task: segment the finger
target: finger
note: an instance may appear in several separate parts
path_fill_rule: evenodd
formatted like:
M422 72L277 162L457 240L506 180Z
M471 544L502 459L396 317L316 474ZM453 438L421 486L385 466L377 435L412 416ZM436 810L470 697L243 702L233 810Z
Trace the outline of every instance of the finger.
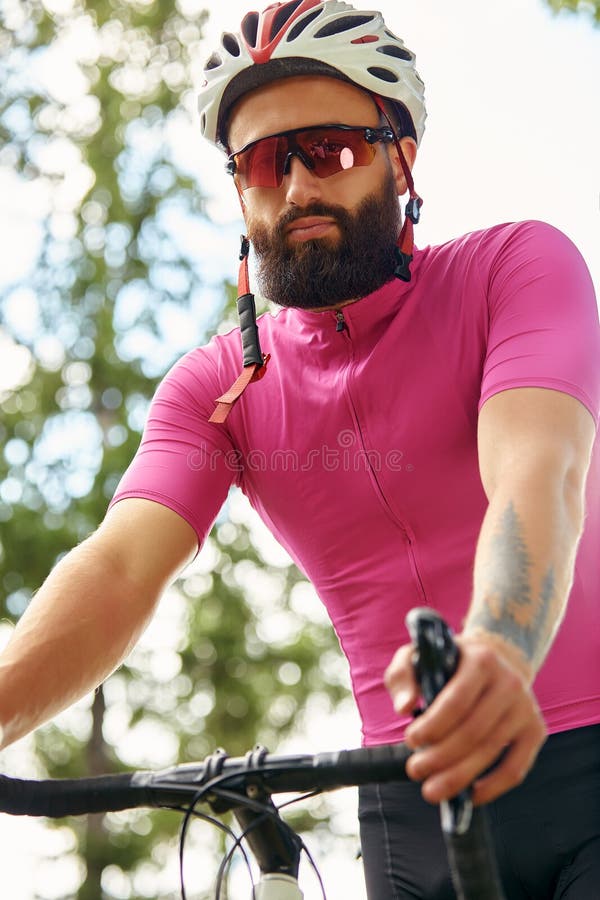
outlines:
M497 744L499 753L502 746L499 742L500 724L514 704L514 698L499 684L493 683L491 687L469 711L467 717L448 734L442 741L419 750L408 760L406 768L407 774L415 780L421 781L435 773L454 765L464 758L473 748L486 742Z
M409 726L404 737L409 747L415 748L440 742L458 727L468 716L488 689L490 678L484 673L478 673L470 661L466 659L461 661L454 676L437 696L424 714Z
M515 741L511 745L496 768L488 774L476 780L473 786L473 801L475 805L484 804L496 799L507 791L521 784L533 765L547 735L545 726L540 717L539 721L532 722L530 727Z
M471 646L461 657L457 671L423 716L409 726L405 738L408 745L413 748L439 742L459 727L469 716L475 705L479 703L494 682L503 683L503 689L511 698L512 703L516 703L518 697L528 694L527 686L519 674L502 662L491 648L481 644Z
M489 802L480 798L481 792L490 799L517 785L523 778L533 761L543 739L543 724L537 710L521 708L515 717L515 710L511 710L497 726L493 734L485 741L474 747L461 760L428 778L423 782L422 791L424 797L428 802L437 803L454 796L477 781L479 785L477 793L477 802ZM497 762L504 751L504 755L491 774L479 779L480 774ZM484 789L483 783L491 781Z
M416 680L412 661L413 651L412 645L404 645L395 654L384 674L384 682L393 702L394 709L397 714L407 714L413 711L418 702L420 694L419 688Z

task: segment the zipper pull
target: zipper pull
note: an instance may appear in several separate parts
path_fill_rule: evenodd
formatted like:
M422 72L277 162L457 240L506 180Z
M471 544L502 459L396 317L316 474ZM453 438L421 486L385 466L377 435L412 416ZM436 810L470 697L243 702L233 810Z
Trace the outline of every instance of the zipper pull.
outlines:
M336 317L337 321L336 328L336 332L340 332L344 331L347 327L345 320L342 309L336 311Z

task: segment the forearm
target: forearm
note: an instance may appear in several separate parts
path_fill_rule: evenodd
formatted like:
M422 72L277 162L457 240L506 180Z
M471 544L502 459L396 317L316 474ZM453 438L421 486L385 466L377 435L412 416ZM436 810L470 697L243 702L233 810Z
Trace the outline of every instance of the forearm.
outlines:
M540 667L563 617L572 581L576 550L583 523L583 484L567 484L544 476L544 471L539 469L519 482L510 482L494 491L482 526L475 559L473 599L464 627L464 634L484 633L507 652L531 682Z
M93 537L69 554L52 572L17 625L8 645L0 658L0 728L1 746L7 745L35 728L94 688L106 678L124 658L144 628L158 600L158 593L135 589L114 559L98 551Z

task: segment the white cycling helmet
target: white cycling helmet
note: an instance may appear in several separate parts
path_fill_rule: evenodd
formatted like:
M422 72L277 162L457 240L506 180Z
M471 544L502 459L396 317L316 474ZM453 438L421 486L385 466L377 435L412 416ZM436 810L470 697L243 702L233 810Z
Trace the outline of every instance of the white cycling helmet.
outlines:
M296 75L326 75L350 82L392 103L402 135L412 136L420 144L425 124L424 85L415 68L415 57L386 26L381 13L374 11L361 11L340 0L287 0L289 2L273 3L262 12L247 12L241 24L240 33L223 32L219 48L211 54L204 67L204 80L199 99L202 133L210 141L227 150L225 130L229 108L245 93L275 80Z

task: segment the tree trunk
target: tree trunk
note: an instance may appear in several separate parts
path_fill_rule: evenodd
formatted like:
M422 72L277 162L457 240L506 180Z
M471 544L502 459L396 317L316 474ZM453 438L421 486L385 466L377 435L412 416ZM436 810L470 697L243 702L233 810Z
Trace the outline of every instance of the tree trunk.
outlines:
M89 814L87 818L84 839L84 856L87 872L78 894L78 900L101 900L104 896L101 885L102 872L110 862L110 847L104 827L104 814ZM105 701L102 685L95 692L92 708L92 732L86 749L87 775L92 776L110 772L110 761L102 730L105 711Z

